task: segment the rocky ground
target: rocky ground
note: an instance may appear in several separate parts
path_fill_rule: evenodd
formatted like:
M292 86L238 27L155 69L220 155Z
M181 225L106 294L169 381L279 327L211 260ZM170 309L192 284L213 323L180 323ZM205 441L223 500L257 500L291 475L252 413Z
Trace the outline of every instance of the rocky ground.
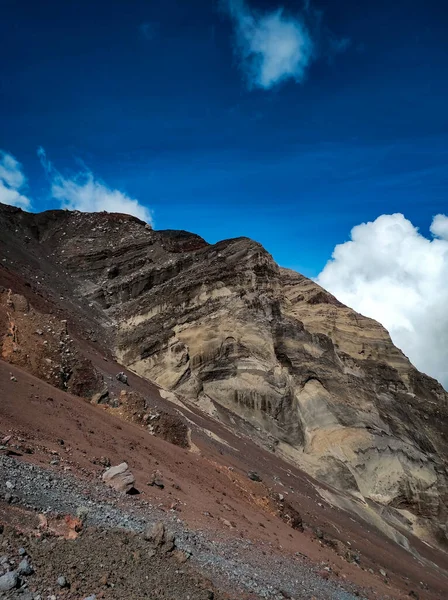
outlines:
M167 558L164 553L142 537L118 530L87 529L75 540L66 540L62 537L22 535L7 527L2 536L2 568L12 569L0 579L0 590L6 587L5 582L19 580L14 589L0 593L6 598L26 600L63 599L93 598L135 599L148 598L161 599L188 598L192 600L204 600L223 598L223 596L214 592L210 583L197 576L182 564L181 560L174 557Z
M211 539L203 532L190 532L181 520L131 496L119 496L113 491L66 475L62 476L36 466L20 462L13 458L2 457L0 464L0 488L6 490L7 505L1 506L0 517L9 524L4 526L2 536L3 570L18 575L18 580L10 576L6 580L15 584L7 597L42 598L54 595L58 598L78 598L93 592L99 598L181 598L202 599L227 597L220 594L197 573L206 573L225 590L238 589L238 597L269 598L315 598L349 600L361 594L346 583L345 588L330 579L331 569L327 567L318 572L299 555L293 560L271 554L268 569L265 560L268 552L255 546L250 540ZM22 566L24 558L31 567L29 571ZM58 585L58 577L63 577L66 584ZM68 519L62 515L75 515Z

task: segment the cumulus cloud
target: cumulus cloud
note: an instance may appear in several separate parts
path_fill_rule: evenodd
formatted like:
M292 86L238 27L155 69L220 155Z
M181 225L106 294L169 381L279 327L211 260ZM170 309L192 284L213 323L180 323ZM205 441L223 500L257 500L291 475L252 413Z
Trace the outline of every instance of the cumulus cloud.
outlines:
M375 221L361 224L351 230L351 240L336 247L330 260L317 278L318 283L331 292L340 300L357 311L380 322L388 329L395 344L400 347L418 369L436 378L448 389L448 216L440 214L434 217L431 227L432 238L425 237L401 214L379 216Z
M148 223L152 223L152 215L150 210L135 199L118 190L109 188L105 183L95 177L91 171L86 168L71 177L65 177L58 171L47 158L44 148L38 148L38 156L50 180L52 197L60 202L60 207L83 212L99 212L103 211L130 214Z
M448 241L448 219L445 215L439 214L434 217L430 230L433 235Z
M240 60L243 71L250 87L259 87L267 89L284 80L291 79L301 83L304 79L306 70L313 57L314 45L307 27L303 19L299 17L287 16L282 9L263 14L253 10L242 0L227 0L227 8L235 26L236 42L236 50Z
M21 164L10 154L0 150L0 202L6 204L26 209L31 208L31 202L29 198L22 193L26 188L26 179L23 173Z

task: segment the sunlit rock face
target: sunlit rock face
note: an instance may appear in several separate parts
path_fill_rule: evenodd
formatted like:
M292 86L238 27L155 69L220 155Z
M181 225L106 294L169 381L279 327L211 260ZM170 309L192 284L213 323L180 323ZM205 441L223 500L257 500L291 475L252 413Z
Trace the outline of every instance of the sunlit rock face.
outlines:
M182 231L155 231L137 219L122 215L73 213L59 210L32 216L15 209L3 210L3 225L22 253L32 246L34 254L41 252L53 264L68 285L73 298L102 328L120 363L167 389L179 393L231 427L254 431L260 443L335 487L399 511L408 518L418 517L444 541L447 517L448 395L435 380L418 372L392 343L386 330L376 322L357 314L309 279L278 266L261 245L244 237L209 245L201 237Z

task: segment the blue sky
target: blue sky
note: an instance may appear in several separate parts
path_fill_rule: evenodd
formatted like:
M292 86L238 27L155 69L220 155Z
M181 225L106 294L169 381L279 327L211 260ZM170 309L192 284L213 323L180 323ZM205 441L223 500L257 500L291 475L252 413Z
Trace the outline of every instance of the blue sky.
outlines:
M3 49L0 70L0 148L21 162L33 211L60 206L49 177L69 178L87 167L96 179L151 208L156 228L180 228L197 232L211 242L244 234L263 243L279 263L316 277L330 257L335 245L349 238L351 227L385 213L401 212L426 234L434 214L446 212L448 175L448 8L443 1L378 0L374 2L319 0L312 2L180 0L76 1L0 0L0 37ZM299 45L291 49L301 57L260 65L260 45L272 54L284 40L271 44L277 26L285 36L299 34ZM42 146L53 171L44 170L36 152ZM273 37L255 38L260 32ZM276 79L278 68L285 75Z

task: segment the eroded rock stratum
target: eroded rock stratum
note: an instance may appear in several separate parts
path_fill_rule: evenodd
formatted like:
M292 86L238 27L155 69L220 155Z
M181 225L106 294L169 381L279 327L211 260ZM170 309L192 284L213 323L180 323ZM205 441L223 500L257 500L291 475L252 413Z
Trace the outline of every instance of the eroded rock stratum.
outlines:
M10 207L1 207L0 219L3 268L17 273L28 283L35 276L44 288L63 299L69 297L74 317L90 326L124 366L189 400L228 426L254 436L260 443L324 481L365 501L386 506L398 524L413 524L415 533L434 533L440 543L447 543L448 470L448 394L435 380L417 371L379 323L355 313L313 282L299 274L279 267L262 245L243 237L210 245L198 236L182 231L155 231L135 218L122 215L53 211L32 215ZM4 290L3 357L18 362L12 351L14 318L6 305L8 290ZM101 387L94 374L87 381L78 375L80 389Z

